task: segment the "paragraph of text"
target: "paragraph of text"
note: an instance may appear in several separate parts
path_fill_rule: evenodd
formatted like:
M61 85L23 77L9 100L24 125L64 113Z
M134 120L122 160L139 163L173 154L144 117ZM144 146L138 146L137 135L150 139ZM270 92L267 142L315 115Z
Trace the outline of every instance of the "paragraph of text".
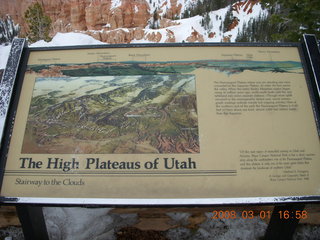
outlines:
M283 111L297 111L298 105L293 96L291 88L291 81L235 81L231 82L221 81L214 81L214 95L216 111L217 115L240 115L246 112L259 112L266 111L270 112Z
M289 150L265 150L261 151L255 150L240 150L240 169L244 171L253 171L270 170L270 176L269 174L270 181L290 181L309 180L309 172L306 167L314 160L315 154L309 153L302 149L293 149ZM272 173L276 172L276 174Z

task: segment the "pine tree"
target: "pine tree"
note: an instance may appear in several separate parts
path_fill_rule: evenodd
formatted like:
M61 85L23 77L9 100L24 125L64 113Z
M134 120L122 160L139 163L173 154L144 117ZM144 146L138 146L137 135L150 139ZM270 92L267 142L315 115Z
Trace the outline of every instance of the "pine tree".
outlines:
M150 23L150 28L154 29L158 29L160 24L159 25L159 21L160 17L158 13L158 9L156 8L154 11L152 19Z
M200 0L196 2L198 3L196 4L191 4L187 9L186 7L185 11L182 15L183 18L192 17L198 15L205 16L205 14L225 7L229 5L232 5L233 3L239 1L237 0Z
M277 29L278 33L274 33L272 36L274 40L281 41L299 41L302 36L302 34L306 33L315 34L320 39L320 5L319 0L262 0L262 2L265 6L267 8L275 12L274 13L271 18L271 23L277 25Z
M201 26L205 28L204 29L208 31L209 33L212 28L213 27L209 13L205 13L204 16L201 21Z
M0 19L0 44L4 43L8 43L12 41L14 37L18 36L20 31L20 26L17 24L15 25L13 20L12 19L8 14L4 19Z
M40 40L50 41L49 33L51 28L51 20L49 16L45 15L44 11L41 5L37 2L29 6L24 15L24 16L29 28L29 30L27 34L28 38L31 42L34 42Z
M232 7L230 4L230 7L227 12L223 23L223 32L227 32L229 30L229 26L230 26L232 22L234 17L233 18Z
M190 10L186 10L182 15L182 18L189 18L190 16Z
M278 34L282 32L282 29L277 26L279 25L271 23L271 19L272 15L270 13L267 15L261 15L261 13L257 19L251 19L246 25L244 22L242 29L238 34L236 40L236 42L270 42L274 41L273 37L271 37L275 34Z

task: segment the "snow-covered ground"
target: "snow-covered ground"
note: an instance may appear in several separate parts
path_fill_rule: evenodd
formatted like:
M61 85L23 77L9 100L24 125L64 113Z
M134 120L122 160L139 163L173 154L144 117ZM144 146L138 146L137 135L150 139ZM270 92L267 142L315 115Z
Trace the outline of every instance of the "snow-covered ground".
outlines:
M161 28L153 29L149 26L152 24L146 26L144 30L144 38L134 39L129 43L163 43L174 38L174 42L189 42L189 38L196 33L201 39L193 39L193 41L216 42L235 42L238 34L242 32L244 25L248 26L249 22L260 17L262 17L269 15L267 9L263 9L259 2L242 1L234 4L232 10L231 21L234 21L232 25L228 31L226 31L224 24L227 13L230 9L230 6L225 7L218 10L209 12L208 14L210 21L205 24L206 20L206 16L202 16L198 15L193 17L172 21L167 19L157 20L155 25ZM154 6L161 6L161 11L158 9L160 16L164 16L170 5L170 1L159 0L160 2ZM114 30L89 30L89 32L99 35L101 33L110 34L114 31L121 31L129 32L129 29L125 28L119 28ZM179 0L177 4L182 4L182 13L190 5L192 1L183 0ZM152 5L153 1L150 1L150 14L157 8ZM161 26L161 21L167 22L168 27ZM152 16L149 20L150 24L154 21ZM114 1L114 4L121 4L118 2Z
M79 33L69 32L71 33L58 33L54 36L50 42L46 42L43 40L38 41L30 45L29 47L47 47L64 46L85 45L93 45L106 44L93 38L92 37L85 34ZM10 44L8 45L0 45L0 69L5 69L7 61L7 60L9 56L11 46Z
M196 4L197 1L193 0L178 0L174 1L162 0L147 0L148 6L149 4L150 13L153 14L155 10L158 11L160 16L165 16L163 15L167 14L167 10L172 8L172 1L177 8L180 4L181 5L181 9L180 13L177 17L181 16L181 14L185 12L185 10L189 8L192 5ZM119 0L112 0L115 1L121 1Z
M54 36L50 42L47 42L43 40L41 40L30 45L30 47L45 47L64 46L85 45L91 45L106 44L102 42L97 40L92 37L85 34L79 33L70 32L68 33L58 33Z
M148 34L155 34L160 33L162 37L159 43L164 43L167 39L167 32L171 31L175 37L175 42L188 42L187 38L195 31L203 36L204 42L222 42L226 38L228 38L230 42L235 42L238 33L242 31L244 22L246 25L251 19L256 19L260 16L267 15L268 13L266 9L262 9L261 4L257 3L252 6L252 11L249 11L250 7L245 4L232 11L233 18L238 20L238 24L229 31L223 32L223 25L229 6L215 11L211 11L209 14L211 20L206 29L201 23L204 19L204 17L199 15L192 17L175 21L176 25L164 28L156 29L151 29L147 27L145 30L145 36L143 39L130 41L132 43L149 43L148 38Z
M261 15L267 15L267 9L263 10L261 4L257 3L252 5L252 11L249 11L250 7L246 4L240 5L232 11L233 17L238 20L238 24L234 28L229 31L225 32L221 29L227 12L230 7L229 6L215 11L211 11L209 14L211 20L206 30L201 23L204 17L198 15L193 17L179 20L176 20L176 25L160 29L151 29L147 26L145 30L145 37L140 40L134 40L130 43L151 43L146 36L153 33L160 33L162 36L160 43L164 43L167 38L168 31L173 32L176 42L183 42L195 31L202 35L204 42L222 42L224 37L229 37L231 42L234 42L237 36L238 32L241 32L244 23L248 23L250 20L258 18ZM64 46L80 45L105 44L85 34L72 32L68 33L60 33L58 32L49 43L44 41L44 39L30 45L30 47L41 47ZM6 61L10 50L10 45L8 46L0 45L0 69L5 69ZM170 1L164 0L158 1L164 15L165 9L169 8ZM182 12L190 5L192 1L182 0L178 0L176 5L182 4ZM116 7L120 4L121 0L114 0L113 3ZM150 4L150 11L154 10L153 7L153 1L148 1ZM212 33L211 37L208 35Z

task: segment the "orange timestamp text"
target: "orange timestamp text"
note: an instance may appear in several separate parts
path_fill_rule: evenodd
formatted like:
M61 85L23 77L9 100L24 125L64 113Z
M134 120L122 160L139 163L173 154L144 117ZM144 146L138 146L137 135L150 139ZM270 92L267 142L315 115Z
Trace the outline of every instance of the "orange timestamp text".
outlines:
M252 219L256 217L256 218L265 219L270 219L272 214L272 211L268 210L266 211L262 210L258 211L248 210L241 211L227 210L214 210L213 212L212 210L213 217L212 215L211 219ZM298 210L294 211L284 210L286 211L279 211L277 212L277 216L281 219L287 220L288 219L308 219L308 214L306 210L302 211Z

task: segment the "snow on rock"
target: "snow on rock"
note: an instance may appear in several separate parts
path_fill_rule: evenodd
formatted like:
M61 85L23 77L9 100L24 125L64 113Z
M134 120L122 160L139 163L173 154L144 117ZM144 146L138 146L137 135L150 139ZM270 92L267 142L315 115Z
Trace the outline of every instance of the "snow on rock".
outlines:
M174 26L170 27L170 30L174 32L175 33L176 41L179 42L184 42L182 41L188 42L188 37L192 36L192 33L196 31L197 32L202 35L203 35L204 30L200 23L202 19L202 17L200 16L196 16L194 17L176 21L181 24Z
M112 218L106 214L111 210L109 209L91 209L89 212L87 209L79 208L44 208L43 210L50 239L90 239L94 236L96 236L104 232L106 226L112 224ZM88 227L89 224L92 227Z
M110 208L99 208L95 209L77 208L61 208L45 207L44 214L49 235L51 240L62 239L71 240L75 239L79 240L92 239L116 239L116 232L124 227L135 226L139 221L139 214L135 213L125 214L127 213L113 213ZM214 239L218 240L237 239L244 239L255 240L263 237L267 227L267 223L258 217L251 219L212 219L212 213L205 213L203 222L198 224L192 229L188 228L189 218L192 214L185 212L170 212L166 214L172 219L168 223L171 227L164 233L168 239L172 240L181 239Z
M30 47L44 47L59 46L63 46L84 45L91 45L106 44L102 42L97 40L92 37L85 34L79 33L70 32L68 33L57 33L50 42L46 42L43 40L41 40L30 45Z
M171 26L170 22L176 22L171 19L178 19L183 17L185 11L195 6L203 0L139 0L133 1L125 0L113 0L59 1L43 0L43 3L46 7L46 12L53 20L52 34L60 32L69 32L73 31L85 33L100 41L111 43L128 43L137 41L144 42L155 42L147 38L143 39L135 37L133 33L135 28L147 29L153 27L167 28ZM208 42L219 42L227 40L233 42L236 38L238 31L242 29L243 24L252 18L257 17L262 10L259 0L241 0L233 4L233 16L238 19L238 25L228 32L224 33L220 26L224 22L225 14L229 7L210 12L211 20L209 26L200 26L199 30L196 26L205 18L201 16L196 16L193 20L200 18L200 21L194 22L187 32L184 31L190 22L190 19L183 19L179 21L181 25L176 27L175 30L167 29L174 32L176 42L186 41L190 36L190 30L192 26L199 34L203 36L203 41ZM21 25L24 30L26 26L22 17L12 12L14 9L18 12L24 12L29 0L20 0L25 3L17 6L12 1L0 0L0 3L7 2L2 10L0 7L0 13L9 13L16 16L17 20ZM166 42L166 31L161 32L161 29L157 29L159 34L147 32L145 36L149 34L153 35L157 35L161 34L161 38L157 37L156 40L160 42ZM117 30L127 28L130 34L124 31ZM171 34L169 41L171 43L173 38ZM209 15L203 11L203 15ZM45 42L37 44L45 45ZM118 36L114 37L115 33Z
M249 1L244 1L236 3L233 6L233 10L232 12L235 19L237 19L238 23L236 27L235 27L229 31L224 33L224 37L228 36L230 40L230 42L235 42L238 32L242 32L243 24L248 22L253 19L257 19L260 15L267 15L268 13L267 9L262 9L262 7L258 0L251 0Z
M266 223L258 217L251 219L212 219L212 213L205 213L207 219L203 223L199 225L198 229L192 231L188 228L184 227L180 227L171 229L167 231L166 237L170 239L199 239L218 240L239 239L243 239L254 240L259 239L263 237L267 227Z
M168 15L171 17L181 17L182 15L185 11L187 9L192 5L196 4L198 0L146 0L149 5L149 11L152 15L156 10L158 12L160 16L163 16Z
M178 225L182 225L184 226L188 224L188 218L192 215L191 213L181 212L171 212L173 213L169 213L165 214L167 215L172 219L172 223L175 225L180 224Z
M111 10L117 8L121 6L122 2L121 0L112 0L111 9Z
M319 239L320 233L320 226L318 225L307 225L299 224L296 231L295 232L294 237L293 235L293 240L304 240L302 239L314 240Z
M158 43L173 42L168 40L168 31L170 31L170 40L174 35L175 42L226 42L224 41L235 42L238 32L241 32L244 23L248 23L250 20L258 18L259 16L268 14L267 9L263 10L260 3L255 0L251 0L249 1L244 1L235 3L232 8L232 14L234 18L234 23L227 32L223 32L223 25L227 12L230 8L229 6L209 13L210 18L210 22L206 28L201 24L204 18L204 17L198 15L196 16L184 19L172 21L172 25L164 28L155 29L145 28L145 33L143 39L133 39L130 43L143 43L156 42Z
M17 73L18 68L20 60L22 54L22 50L25 43L25 39L16 39L15 42L14 40L10 49L10 54L11 58L5 61L7 62L6 68L3 74L3 79L0 84L0 97L1 95L0 102L0 143L1 143L3 131L5 120L7 118L8 108L9 104L10 104L13 91L13 87Z
M77 32L61 33L58 32L50 43L40 41L31 45L33 47L63 46L91 44L101 44L100 41L110 43L155 43L178 42L234 42L239 32L242 32L243 24L247 23L253 19L257 19L261 15L267 15L267 9L263 10L258 0L247 0L236 2L232 7L232 16L234 19L232 26L230 26L226 32L224 25L225 18L230 6L205 14L206 17L200 15L180 20L171 20L181 17L181 14L190 6L196 4L197 0L148 0L145 4L147 15L139 16L143 18L133 20L136 22L139 20L138 29L136 24L131 23L126 20L126 24L118 24L102 21L103 25L99 28L96 23L86 30L77 30ZM118 0L111 0L112 5L110 9L126 8L136 15L141 12L140 5L135 4L124 6L124 1ZM155 10L160 18L154 24L153 13ZM208 14L210 21L204 27L204 22L208 22L206 18ZM151 27L156 27L159 29L151 29ZM82 33L83 35L76 35Z
M204 32L203 28L200 23L202 18L201 16L196 16L189 18L175 21L176 23L177 24L166 28L156 29L145 29L145 33L144 38L143 38L139 40L134 39L130 42L133 43L150 43L154 42L161 43L169 42L167 38L172 38L174 35L175 41L176 42L188 42L188 37L191 36L194 31L195 31L201 34Z
M84 208L65 208L47 207L43 209L49 236L51 240L62 239L70 240L75 239L79 240L94 239L115 239L115 231L119 228L137 223L137 214L117 214L109 213L111 208L88 209Z

